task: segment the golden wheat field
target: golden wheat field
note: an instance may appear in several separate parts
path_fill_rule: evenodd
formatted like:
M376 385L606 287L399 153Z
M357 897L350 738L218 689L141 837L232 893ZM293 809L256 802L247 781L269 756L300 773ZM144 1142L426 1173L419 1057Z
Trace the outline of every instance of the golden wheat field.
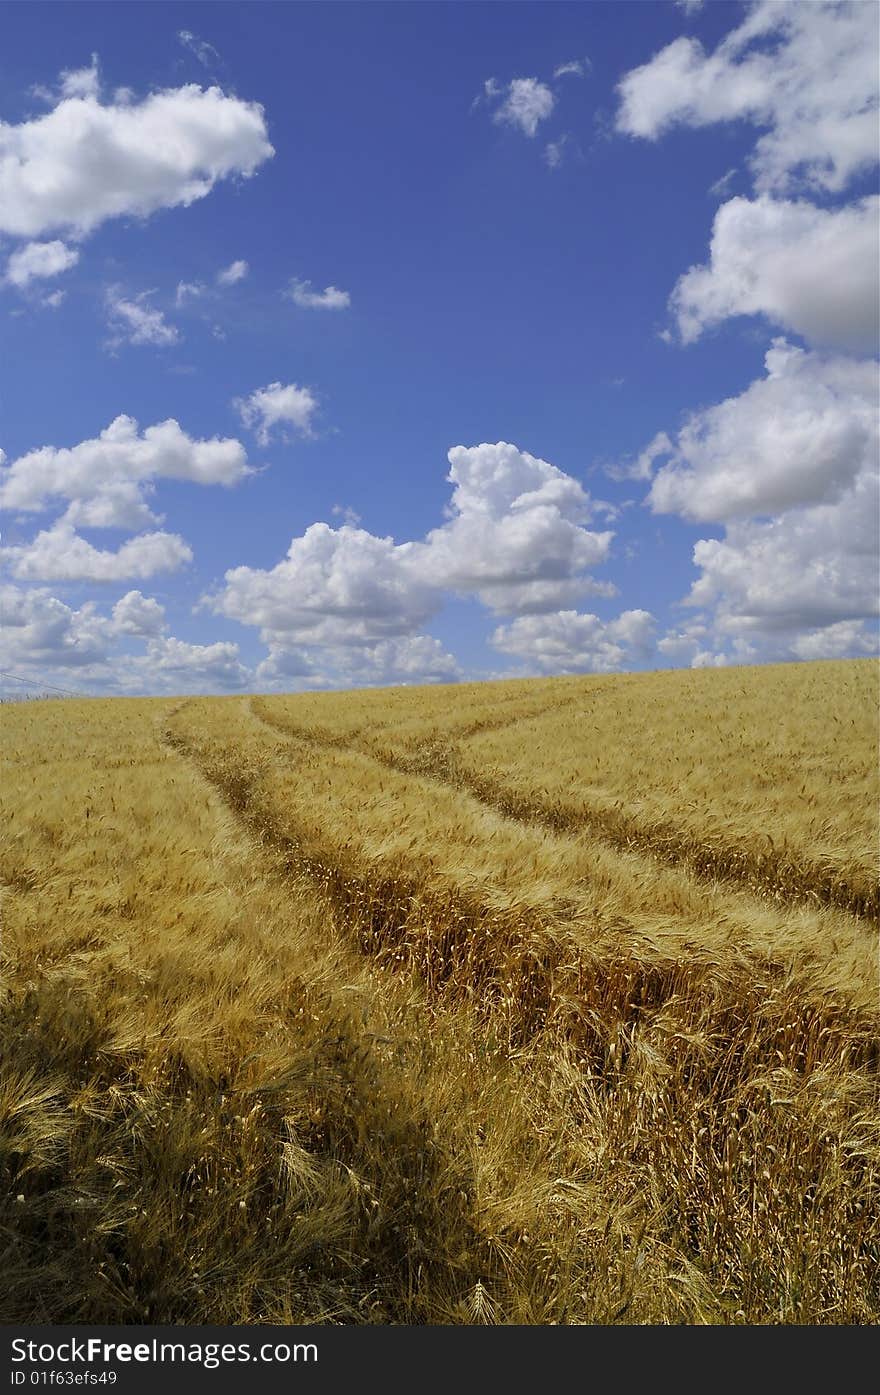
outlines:
M880 1318L880 1098L878 1094L878 667L869 660L284 696L10 703L1 709L5 829L0 1106L0 1320L21 1322L533 1324L874 1323Z

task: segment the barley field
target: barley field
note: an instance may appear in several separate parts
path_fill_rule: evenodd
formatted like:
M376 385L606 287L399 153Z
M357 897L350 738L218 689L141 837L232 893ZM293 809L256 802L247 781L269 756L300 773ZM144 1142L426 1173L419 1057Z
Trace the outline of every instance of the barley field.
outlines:
M880 1098L878 1094L878 665L868 660L283 696L48 701L5 705L1 711L4 803L0 1147L0 1321L123 1323L866 1324L880 1319Z

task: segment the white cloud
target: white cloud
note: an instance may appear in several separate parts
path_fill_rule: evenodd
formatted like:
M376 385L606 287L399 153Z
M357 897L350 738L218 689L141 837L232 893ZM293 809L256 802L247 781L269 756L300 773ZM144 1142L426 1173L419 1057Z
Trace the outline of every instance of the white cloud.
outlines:
M132 300L124 297L117 286L107 292L105 303L111 332L110 346L115 348L124 343L138 346L149 345L164 347L177 343L180 337L176 327L167 323L162 312L146 303L153 292L142 292Z
M680 36L645 64L627 73L619 84L618 131L653 140L675 125L698 127L726 121L750 121L763 129L749 162L759 192L786 192L797 183L838 193L856 176L877 162L877 5L842 0L815 0L811 3L781 4L774 0L759 0L710 55L698 40Z
M20 580L110 582L130 579L145 579L159 572L176 570L192 560L192 550L179 535L162 532L143 533L122 544L117 551L97 549L76 533L71 523L63 519L39 533L29 543L6 547L4 561L14 577Z
M312 434L312 418L318 407L318 401L311 389L293 384L284 385L278 381L253 392L247 398L235 400L235 405L244 424L255 432L258 442L264 446L268 444L273 428L281 427L283 437L285 428L291 427L299 435L307 437Z
M118 600L112 609L112 622L114 630L119 634L141 637L154 637L160 635L165 628L164 608L154 599L146 597L138 590L131 590Z
M46 587L28 588L0 584L0 667L39 684L72 686L80 692L239 691L250 686L252 675L239 661L238 645L232 643L192 644L164 634L163 608L153 599L132 590L115 603L109 616L89 601L77 609L54 597ZM132 641L144 641L143 653L126 652Z
M653 649L655 624L653 616L645 610L628 610L612 621L603 622L595 615L566 610L548 614L520 616L510 624L499 626L490 638L493 646L524 661L533 670L550 673L613 672L648 656Z
M218 272L216 278L217 283L222 286L229 286L235 284L245 278L249 272L249 266L246 260L240 259L234 261L227 267Z
M395 545L391 538L382 538L347 524L336 530L317 522L292 541L285 559L269 571L240 566L225 573L225 588L211 604L227 617L260 627L268 644L364 645L419 629L437 606L437 590L419 576L413 561L414 544Z
M62 71L59 81L59 93L62 98L97 98L100 90L100 76L98 55L93 53L89 67Z
M449 480L454 486L447 524L430 532L418 555L423 574L442 588L462 592L475 592L483 603L499 613L555 609L588 593L611 594L614 588L585 576L586 570L606 560L613 533L588 531L584 526L594 507L579 482L553 465L503 442L469 448L458 446L449 451Z
M860 475L871 472L878 458L877 367L869 361L824 357L792 347L778 339L766 356L767 376L752 383L742 394L692 414L672 445L666 437L663 452L673 457L656 475L648 499L655 512L679 514L691 520L728 522L738 518L773 514L795 506L838 501ZM662 432L643 455L654 454L666 435Z
M324 675L319 673L304 651L293 647L289 642L283 639L269 645L269 654L255 669L255 683L258 690L272 689L276 690L299 689L312 686L333 686L329 682L325 684L321 681Z
M189 481L204 485L233 485L251 473L243 444L232 438L193 439L172 418L140 431L135 419L120 414L100 435L69 448L47 446L28 452L0 470L0 506L26 512L42 512L58 499L76 503L69 520L84 526L134 528L156 521L143 496L153 481L163 478Z
M878 487L877 368L875 363L810 354L777 340L767 356L767 375L737 397L694 414L677 435L672 459L655 477L648 499L655 512L676 512L689 519L723 524L724 538L702 538L694 545L693 560L700 573L686 601L702 611L692 626L660 643L665 653L685 652L692 640L693 662L804 657L828 647L836 654L847 636L865 635L864 624L878 608ZM852 652L865 652L854 638Z
M7 583L0 585L0 668L9 671L24 671L24 676L43 670L41 675L48 678L55 669L80 668L104 662L106 656L109 632L109 625L91 602L76 611L54 597L45 589L25 589Z
M444 649L439 640L423 634L383 640L363 650L346 650L339 653L341 671L347 680L367 685L420 684L435 682L452 682L461 677L461 670L455 658Z
M320 649L321 672L335 675L331 681L384 682L457 677L458 666L432 639L419 633L449 593L474 594L497 613L540 612L590 592L612 593L586 575L586 568L605 559L612 534L588 532L582 525L595 507L579 483L557 468L506 443L450 450L450 481L455 485L447 522L419 541L396 543L349 524L336 529L318 522L292 541L286 558L270 570L240 567L227 571L223 589L206 602L224 616L258 628L271 653L259 675L263 681L297 677L310 684L317 681L310 654Z
M750 519L728 524L723 539L703 539L695 544L693 557L702 574L690 590L689 604L702 607L713 606L716 632L731 636L791 631L793 640L802 631L847 620L867 618L877 613L878 498L877 477L873 474L860 476L838 503L826 503L782 513L766 521Z
M704 620L692 620L678 628L668 630L664 636L657 641L657 649L659 653L673 660L691 660L710 639L710 630Z
M12 253L7 262L6 278L7 282L21 289L26 288L34 279L46 279L60 274L74 266L79 261L79 253L58 239L48 242L30 242Z
M204 89L195 84L156 92L136 102L123 92L104 105L100 99L96 67L63 75L61 98L50 112L17 125L0 122L0 231L23 238L34 238L59 229L82 237L108 219L123 216L145 217L159 209L188 205L206 196L218 181L233 176L249 177L273 154L261 105L225 95L219 87Z
M858 621L842 621L800 636L794 640L791 647L796 656L802 660L833 659L875 654L878 649L878 634L876 625L870 626Z
M456 682L462 675L458 663L435 638L422 634L380 640L370 644L326 646L310 651L312 658L303 650L277 644L271 645L269 657L258 666L255 677L258 684L278 688L378 686Z
M149 640L146 655L136 662L143 672L172 690L182 687L188 690L203 691L207 688L219 688L227 690L240 690L249 686L251 674L239 661L239 645L228 642L217 642L206 645L193 644L168 636Z
M709 265L692 267L678 282L669 301L683 342L692 343L705 328L735 315L759 315L820 345L871 352L877 343L880 288L878 253L880 246L880 199L875 196L829 211L802 201L734 198L719 208L714 221Z
M298 280L294 279L291 283L287 294L299 307L336 310L349 307L351 302L350 293L330 285L320 292L316 292L311 289L311 282L307 280Z
M704 0L675 0L676 7L689 17L697 13L703 8Z
M65 299L66 291L59 289L43 297L41 303L44 308L55 309L59 308Z
M499 90L496 83L491 89L486 83L486 95L492 101L505 94L493 114L493 122L515 126L530 138L535 136L539 124L550 116L555 106L556 100L551 88L534 77L513 79L506 87Z
M63 520L76 528L114 528L134 532L154 524L162 524L165 515L158 515L149 506L146 496L154 491L153 484L124 480L108 483L92 496L73 499L62 515Z

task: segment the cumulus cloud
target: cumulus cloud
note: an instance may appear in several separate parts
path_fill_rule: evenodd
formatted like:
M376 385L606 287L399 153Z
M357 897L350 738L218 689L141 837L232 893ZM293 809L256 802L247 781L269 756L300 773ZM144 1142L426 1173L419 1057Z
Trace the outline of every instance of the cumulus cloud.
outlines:
M192 549L179 535L163 532L143 533L125 542L115 551L96 548L77 533L69 520L61 519L48 529L40 531L31 542L5 548L4 561L13 576L20 580L81 582L112 582L130 579L145 579L159 572L175 571L192 560Z
M86 440L70 448L46 446L28 452L0 470L0 507L27 512L42 512L58 499L75 503L69 519L84 526L134 528L155 520L145 501L145 493L155 481L164 478L190 481L198 484L232 486L251 473L243 444L231 438L194 439L172 418L140 431L137 420L121 414L96 438Z
M264 446L268 444L273 428L280 427L283 438L288 429L305 438L312 434L312 418L318 407L318 401L311 388L275 382L253 392L246 398L235 400L235 405L244 424L255 432L258 442Z
M164 608L153 598L145 597L138 589L127 592L112 608L112 624L115 631L120 634L142 637L154 637L160 635L165 629Z
M351 302L350 293L331 285L319 292L311 290L311 281L294 279L291 283L287 295L299 306L304 308L337 310L349 307Z
M23 671L26 677L38 670L44 678L58 669L80 668L105 662L110 626L92 602L77 610L50 595L49 590L21 588L7 583L0 586L0 668L9 671Z
M64 229L74 236L85 236L108 219L123 216L145 217L160 209L188 205L208 195L219 180L235 176L250 177L273 153L261 105L226 95L218 86L203 89L196 84L155 92L138 101L118 92L107 104L101 101L97 66L63 75L60 96L52 111L19 124L0 123L0 231L24 239Z
M26 288L34 280L54 277L73 267L79 261L79 253L58 239L47 242L30 242L12 253L7 262L6 281L20 289Z
M727 656L721 652L714 652L706 646L711 644L712 637L710 625L704 620L695 619L676 629L671 629L657 642L657 649L660 655L672 661L676 666L683 661L689 662L691 667L697 668L710 667L724 667L728 661Z
M77 690L97 692L185 692L236 691L249 686L253 675L240 663L238 646L233 643L191 644L165 634L164 612L157 601L132 590L118 600L108 615L91 601L76 609L52 595L47 587L20 587L7 583L0 586L0 667L37 683L75 684ZM142 652L131 652L131 643L143 642Z
M759 0L710 55L695 38L679 37L645 64L627 73L617 87L620 103L616 121L618 130L631 136L654 139L676 125L699 127L726 121L749 121L764 129L749 160L758 192L786 193L798 183L836 193L877 161L877 6L850 0L815 0L809 4L781 4L774 0Z
M877 369L873 362L834 357L828 358L795 348L778 338L765 356L766 377L753 382L742 394L692 414L672 444L662 432L643 455L655 454L658 443L672 458L655 476L648 499L655 513L677 513L690 520L727 522L742 517L772 514L794 506L838 501L860 474L870 472L878 460Z
M89 66L78 69L65 70L60 74L59 83L59 95L63 98L96 98L100 90L100 73L98 55L93 52Z
M566 610L547 614L519 616L509 624L498 626L489 641L499 650L523 660L529 668L542 672L562 674L585 672L602 673L618 671L630 663L647 657L654 647L655 618L645 610L628 610L613 620L604 622L595 615Z
M823 209L803 201L734 198L721 206L715 217L708 265L692 267L678 282L669 301L683 342L695 342L704 329L735 315L759 315L820 345L870 353L877 343L880 296L880 198L873 196L839 209Z
M93 496L73 499L62 515L65 521L77 528L115 528L133 532L164 521L164 515L157 514L149 507L146 496L154 490L153 484L121 480L109 483Z
M716 631L728 635L748 636L750 632L790 631L794 639L802 631L848 620L869 618L877 613L878 506L877 475L859 477L838 503L793 510L765 520L745 520L727 525L723 539L703 539L695 544L693 558L701 573L687 600L694 606L713 606Z
M165 688L204 691L208 689L239 690L248 687L251 677L249 670L240 662L238 645L230 642L217 642L206 645L192 644L170 636L163 636L149 641L146 654L138 663L138 667L156 677Z
M222 286L229 286L237 283L246 277L249 272L249 266L246 260L240 259L234 261L228 266L217 273L216 282Z
M105 305L111 333L109 346L115 348L125 343L137 346L150 345L165 347L177 343L180 337L178 329L166 321L163 312L148 304L149 297L153 292L142 292L133 299L126 298L118 286L107 291Z
M482 602L499 613L555 609L586 594L613 594L613 588L587 577L586 570L606 560L613 535L610 531L592 532L585 527L594 507L580 483L554 466L506 442L450 449L448 479L453 485L449 522L429 533L417 556L424 575L446 590L476 593Z
M272 569L240 567L227 571L223 588L206 602L224 616L258 628L271 653L259 675L264 682L296 678L306 684L316 682L315 653L319 650L321 668L332 680L364 683L431 681L459 676L458 664L429 636L420 633L450 592L475 595L496 613L540 613L590 592L611 593L588 576L585 569L606 558L612 533L592 533L584 526L594 506L580 484L557 468L506 443L450 450L448 479L454 486L448 521L419 541L396 542L347 523L338 529L317 522L292 541L286 557Z
M617 127L625 133L654 140L671 127L746 120L761 129L748 162L758 197L729 199L716 212L708 261L684 273L669 302L682 342L692 343L709 327L736 315L756 315L810 342L810 352L776 339L766 358L766 375L735 397L692 413L673 441L661 432L627 473L649 479L661 459L647 498L653 510L716 526L724 535L700 538L692 555L699 574L685 603L698 611L693 620L660 640L659 652L701 665L867 652L875 643L869 624L877 609L878 491L877 369L874 363L843 355L875 352L878 337L880 202L875 196L827 207L827 195L839 194L878 162L877 7L853 3L780 4L759 0L710 55L695 39L680 38L621 80ZM825 207L791 196L800 187L826 195ZM714 188L726 194L732 170Z
M369 685L418 684L455 681L461 677L461 670L455 658L444 649L440 641L428 635L421 634L384 640L365 649L341 651L338 656L340 670L347 680Z
M391 538L382 538L347 524L336 530L317 522L292 541L285 559L269 570L240 567L225 572L225 587L212 603L224 616L261 627L265 643L282 645L299 644L337 645L364 644L418 629L438 605L435 587L420 579L413 563L414 544L396 545Z
M656 512L675 512L689 519L723 525L723 538L701 538L695 545L692 558L699 571L686 603L702 611L695 623L702 629L668 637L671 644L695 638L694 655L731 654L740 661L800 657L829 643L838 648L846 634L868 634L864 627L878 608L878 488L877 367L870 362L819 356L776 341L767 356L767 375L737 397L694 414L677 436L671 460L656 475L647 500ZM830 641L821 635L836 626Z
M369 644L326 646L310 651L312 658L302 649L294 649L286 645L273 644L266 660L258 666L255 677L258 684L274 688L361 687L456 682L462 675L458 663L435 638L423 634L385 639Z
M791 647L796 656L801 660L832 659L875 654L878 649L878 635L876 625L870 626L858 621L842 621L805 634L794 640Z
M540 123L550 116L556 104L556 99L552 89L535 77L514 78L507 86L499 86L492 78L485 83L484 92L487 100L497 102L492 118L497 124L507 124L515 127L528 137L534 137Z

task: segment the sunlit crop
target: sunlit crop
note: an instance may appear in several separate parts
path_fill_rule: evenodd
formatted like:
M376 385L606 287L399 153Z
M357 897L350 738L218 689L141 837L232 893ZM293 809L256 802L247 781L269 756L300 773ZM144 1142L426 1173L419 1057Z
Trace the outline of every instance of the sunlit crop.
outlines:
M219 699L48 701L2 707L5 821L0 1100L0 1320L61 1322L628 1323L855 1323L880 1319L880 1105L877 1087L877 665L854 662L328 694Z

